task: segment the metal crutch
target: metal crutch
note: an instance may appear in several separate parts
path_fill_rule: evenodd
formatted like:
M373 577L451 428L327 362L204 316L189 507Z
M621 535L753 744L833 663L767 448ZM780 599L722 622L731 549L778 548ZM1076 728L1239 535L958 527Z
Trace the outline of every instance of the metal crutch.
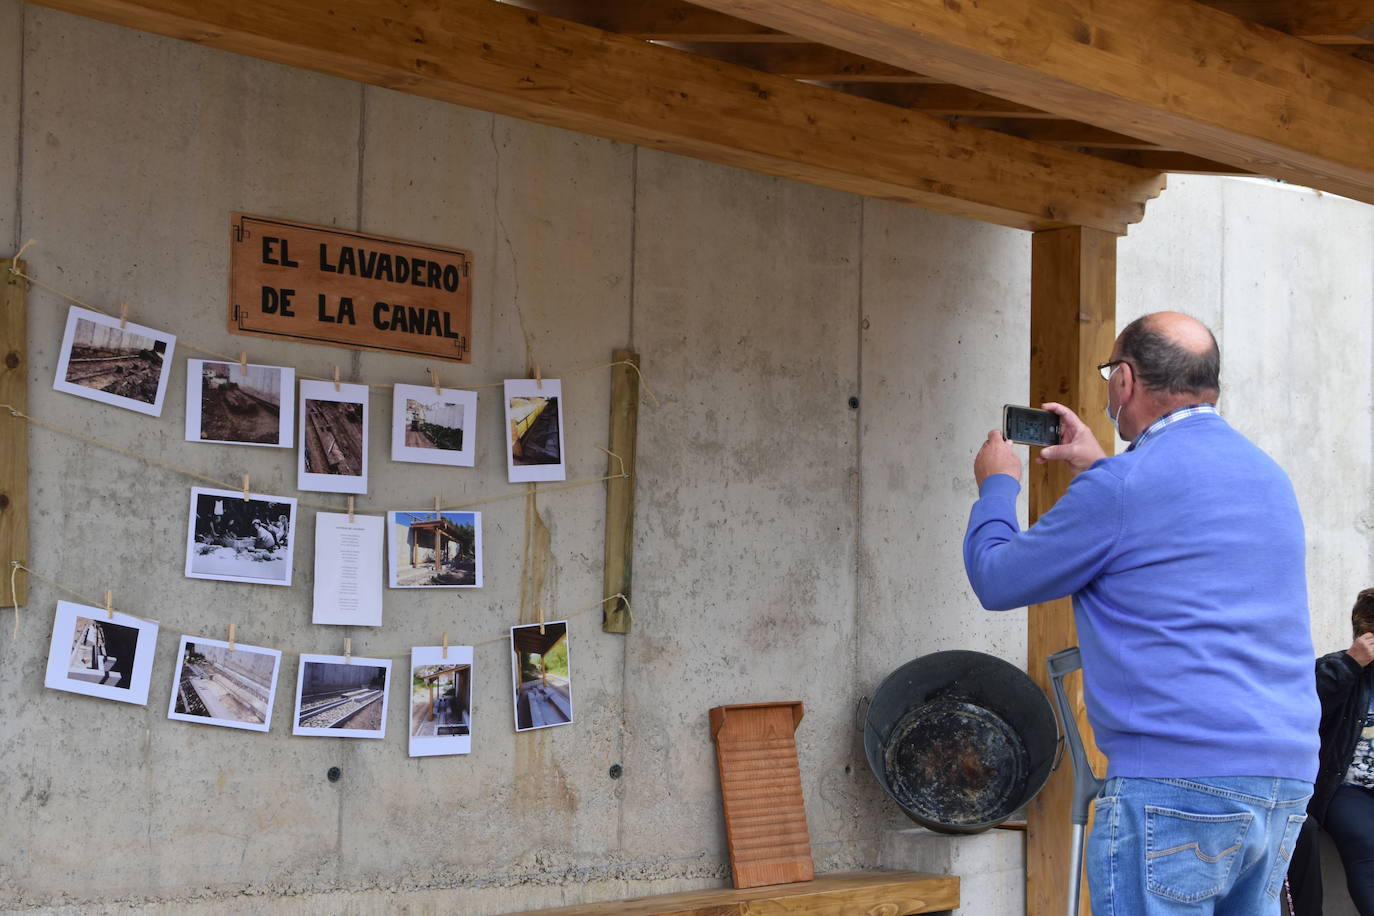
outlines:
M1079 730L1063 686L1063 677L1082 667L1079 648L1075 646L1055 653L1048 658L1047 667L1053 689L1056 707L1062 732L1070 755L1074 781L1071 813L1072 831L1072 845L1069 872L1070 885L1068 892L1067 916L1078 916L1085 835L1090 803L1100 790L1104 781L1095 775L1089 763Z

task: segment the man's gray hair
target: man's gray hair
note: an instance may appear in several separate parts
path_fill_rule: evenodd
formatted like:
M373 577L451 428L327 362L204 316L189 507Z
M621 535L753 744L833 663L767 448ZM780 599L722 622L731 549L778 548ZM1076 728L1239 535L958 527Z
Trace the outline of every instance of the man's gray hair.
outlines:
M1200 354L1181 346L1154 329L1148 315L1132 321L1121 333L1119 339L1119 356L1130 363L1137 377L1149 392L1176 394L1206 394L1220 391L1220 354L1214 336L1207 330L1210 346Z

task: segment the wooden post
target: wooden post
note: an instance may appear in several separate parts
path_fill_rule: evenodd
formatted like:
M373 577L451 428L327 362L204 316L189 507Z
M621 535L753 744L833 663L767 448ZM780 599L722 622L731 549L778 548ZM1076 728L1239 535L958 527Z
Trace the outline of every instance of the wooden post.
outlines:
M1050 400L1065 404L1081 417L1110 453L1115 445L1114 432L1105 414L1107 389L1094 366L1108 360L1115 337L1115 303L1116 237L1106 232L1083 227L1036 232L1032 238L1030 402L1033 407ZM1070 766L1063 765L1028 809L1027 864L1027 916L1057 916L1065 912L1069 882L1072 782ZM1048 694L1051 688L1045 666L1048 655L1077 643L1070 598L1033 606L1028 611L1028 673ZM1072 472L1060 461L1029 466L1029 516L1032 523L1052 507L1071 482ZM1067 684L1078 724L1096 766L1103 765L1086 721L1080 677ZM1082 914L1090 913L1084 885Z
M9 593L13 561L28 563L28 495L27 420L11 416L10 410L0 410L0 582L1 603L14 603L21 606L27 604L27 574L21 570L14 578L15 595ZM21 411L27 412L27 379L26 304L27 282L9 271L11 267L23 270L25 262L0 258L0 403L6 403Z
M618 599L608 602L603 608L603 632L629 634L633 622L629 602L633 559L635 464L640 383L638 354L628 349L616 349L613 353L614 366L612 371L610 456L607 475L619 475L622 469L629 477L614 477L607 482L604 576L604 596L624 595L626 600Z

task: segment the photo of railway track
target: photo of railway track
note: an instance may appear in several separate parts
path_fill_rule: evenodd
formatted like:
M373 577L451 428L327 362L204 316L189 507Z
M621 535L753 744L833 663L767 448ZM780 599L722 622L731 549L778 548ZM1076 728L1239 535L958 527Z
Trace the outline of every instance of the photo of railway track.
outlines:
M302 655L298 681L298 691L293 734L303 735L383 738L384 734L391 664L389 660L332 656Z
M121 328L119 320L93 311L72 307L65 332L54 387L58 390L151 415L160 415L175 337L128 322Z
M231 648L227 642L182 635L168 715L170 719L266 732L269 728L281 653L276 650L236 644Z
M328 492L365 493L367 473L368 389L366 385L340 385L336 392L333 382L302 381L300 388L300 433L298 475L298 489Z
M292 446L294 413L294 370L288 367L248 365L246 373L242 364L189 359L187 378L187 440L192 441L283 447Z

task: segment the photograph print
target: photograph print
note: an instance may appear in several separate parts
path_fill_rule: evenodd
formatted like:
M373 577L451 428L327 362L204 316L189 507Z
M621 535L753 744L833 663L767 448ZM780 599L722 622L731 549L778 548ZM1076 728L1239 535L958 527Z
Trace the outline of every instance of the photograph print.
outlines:
M561 392L561 381L554 379L509 379L504 382L508 473L510 482L562 481L566 479Z
M287 367L247 364L245 373L242 363L192 359L187 364L186 441L291 448L294 441L294 397L295 369Z
M105 609L59 600L56 613L44 685L53 689L146 706L158 627L157 623L115 611L112 617Z
M473 468L475 462L475 441L477 392L429 386L396 384L394 388L392 423L392 460Z
M122 328L120 320L73 305L69 311L53 386L57 390L153 416L161 416L176 337L129 321Z
M182 721L264 732L269 731L281 655L277 650L212 639L183 635L180 642L167 718Z
M252 494L245 500L242 492L195 487L192 491L187 538L185 576L195 578L287 586L291 585L296 517L295 498Z
M312 736L384 738L391 662L387 659L301 654L298 672L297 697L292 734Z
M417 512L394 511L389 513L390 547L390 588L474 588L482 586L482 551L481 512Z
M524 731L566 724L573 722L567 630L567 621L545 622L542 634L540 624L511 627L511 638L514 691L514 714L516 731Z
M300 384L298 475L297 489L311 491L360 494L367 493L367 457L369 388L365 384L341 384L325 381L302 380Z
M409 756L414 757L470 753L471 747L473 650L471 646L427 646L413 648L411 658L411 689L409 727Z

